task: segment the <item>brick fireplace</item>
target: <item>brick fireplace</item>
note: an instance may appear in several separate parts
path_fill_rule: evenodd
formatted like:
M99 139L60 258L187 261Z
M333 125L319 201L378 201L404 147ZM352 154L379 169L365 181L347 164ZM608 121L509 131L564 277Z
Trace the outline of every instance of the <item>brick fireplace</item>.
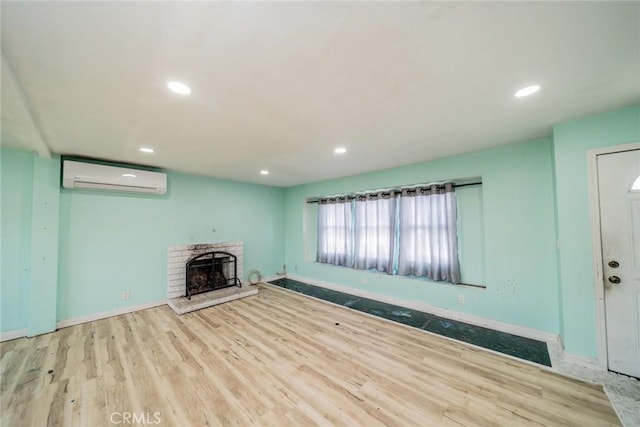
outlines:
M239 285L243 277L243 241L234 241L232 242L210 243L203 243L187 245L172 246L168 248L167 275L167 294L169 306L179 314L185 313L246 296L257 294L257 287L245 284ZM238 286L228 287L195 295L187 299L187 264L191 261L212 252L230 254L234 260L234 266L238 280Z

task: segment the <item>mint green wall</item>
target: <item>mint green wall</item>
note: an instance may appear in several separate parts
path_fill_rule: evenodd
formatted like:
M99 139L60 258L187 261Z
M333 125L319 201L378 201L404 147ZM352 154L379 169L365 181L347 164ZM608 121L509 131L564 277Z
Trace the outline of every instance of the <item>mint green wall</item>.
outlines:
M168 173L168 194L162 197L62 190L60 205L60 237L58 311L58 321L127 306L166 299L167 285L167 247L174 245L207 242L244 241L244 276L253 268L259 268L264 275L274 275L283 266L283 190L279 188L233 182L177 173ZM130 291L130 300L121 300L122 291Z
M58 225L60 186L60 160L58 156L48 160L34 155L33 164L32 209L31 228L31 246L28 294L28 308L27 335L32 336L56 330L56 304L58 261Z
M402 299L420 301L436 306L551 332L559 331L553 183L552 176L552 142L548 139L540 139L424 163L345 178L288 188L285 192L285 217L286 265L289 273ZM483 181L482 192L484 236L484 256L479 252L477 261L484 269L486 289L475 289L313 263L313 256L304 236L311 242L315 239L312 221L308 218L310 209L305 206L305 198L325 195L475 176L481 176ZM466 304L461 306L457 301L458 294L465 294Z
M569 352L595 357L597 353L592 245L587 176L587 150L595 148L640 141L640 106L627 108L556 125L553 132L557 199L557 218L560 243L559 265L560 271L564 341L565 349Z
M1 235L0 318L0 332L23 329L27 327L27 307L31 236L33 161L34 155L30 152L2 149L0 153L1 167L0 173L1 207Z
M1 153L2 226L1 279L1 332L25 329L30 336L54 330L58 321L167 299L167 246L203 242L244 241L244 278L255 267L268 276L282 269L284 248L284 189L267 186L246 184L178 173L168 173L169 190L166 196L130 195L118 193L60 190L60 158L44 159L33 153L2 148ZM122 291L130 291L130 300L121 300Z
M59 158L55 156L50 159L41 158L33 153L2 148L0 152L2 159L2 255L1 296L2 320L0 330L4 332L23 329L27 329L27 335L32 336L56 330L56 306L58 253L59 171Z
M467 284L482 285L486 285L484 249L485 244L484 239L483 190L482 186L469 186L465 187L460 187L456 189L457 211L458 249L462 282Z

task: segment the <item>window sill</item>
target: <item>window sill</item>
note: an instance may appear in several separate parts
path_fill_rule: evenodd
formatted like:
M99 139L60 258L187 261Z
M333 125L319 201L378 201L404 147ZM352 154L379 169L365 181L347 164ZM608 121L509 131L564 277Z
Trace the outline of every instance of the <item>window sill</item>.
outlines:
M391 278L397 278L421 281L428 283L447 285L453 286L470 288L484 290L487 288L486 284L456 283L454 283L443 281L435 281L425 277L409 276L393 274L394 275L379 271L374 269L368 270L357 269L350 267L330 264L314 261L311 263L321 266L344 269L355 272L361 272Z

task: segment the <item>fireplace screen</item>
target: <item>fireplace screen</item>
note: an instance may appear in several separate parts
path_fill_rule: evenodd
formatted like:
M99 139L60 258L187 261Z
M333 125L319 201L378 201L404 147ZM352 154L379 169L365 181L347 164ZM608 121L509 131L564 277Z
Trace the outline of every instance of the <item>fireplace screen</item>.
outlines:
M237 267L236 256L227 252L215 251L213 252L207 252L190 259L186 264L186 297L190 299L192 295L224 288L232 286L241 286L241 283L237 276Z

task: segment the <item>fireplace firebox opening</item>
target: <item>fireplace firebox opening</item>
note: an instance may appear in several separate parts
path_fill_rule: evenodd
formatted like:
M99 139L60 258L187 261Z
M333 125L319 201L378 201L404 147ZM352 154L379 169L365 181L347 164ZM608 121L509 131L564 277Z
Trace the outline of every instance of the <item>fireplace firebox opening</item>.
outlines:
M186 289L185 296L189 299L193 295L233 286L241 287L241 282L237 275L237 260L236 256L230 253L221 251L213 251L204 253L190 259L186 264Z

